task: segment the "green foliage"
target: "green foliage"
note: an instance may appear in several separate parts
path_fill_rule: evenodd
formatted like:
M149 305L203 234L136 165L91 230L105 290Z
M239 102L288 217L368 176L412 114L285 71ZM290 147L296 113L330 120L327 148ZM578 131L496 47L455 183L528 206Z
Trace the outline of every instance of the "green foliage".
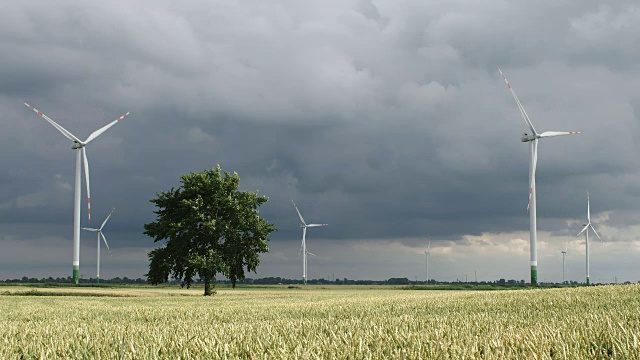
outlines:
M150 201L158 208L154 212L157 216L156 221L144 225L145 234L154 238L154 242L166 241L166 246L150 251L148 255L150 261L148 277L150 283L157 284L168 281L169 275L181 280L183 286L190 287L196 275L205 281L205 295L211 294L209 285L217 274L223 274L234 282L245 279L245 271L255 271L260 262L258 254L268 252L269 234L277 229L258 215L258 208L269 199L254 192L238 191L239 177L237 173L229 174L218 166L214 169L184 175L180 178L182 185L177 189L173 188L166 192L157 193L157 198Z

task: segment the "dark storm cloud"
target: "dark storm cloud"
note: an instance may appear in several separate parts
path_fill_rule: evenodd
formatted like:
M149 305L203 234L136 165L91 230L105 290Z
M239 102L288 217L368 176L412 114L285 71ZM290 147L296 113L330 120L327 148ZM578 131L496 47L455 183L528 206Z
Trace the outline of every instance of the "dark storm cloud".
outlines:
M458 241L467 235L524 231L529 228L526 214L528 145L518 139L526 127L495 66L502 66L538 130L582 130L581 136L541 140L538 171L539 228L561 235L572 233L566 221L583 216L585 191L591 191L599 212L618 213L617 227L632 227L640 188L637 138L640 76L636 63L640 10L632 1L603 6L596 1L527 3L454 1L439 3L362 1L249 3L203 2L113 2L94 4L32 2L9 4L0 16L0 125L0 225L14 239L45 237L26 231L25 225L52 229L48 236L67 239L71 233L74 154L67 140L21 103L28 101L81 139L128 110L132 114L89 146L94 221L100 221L115 205L116 211L111 225L113 247L142 249L155 246L142 233L142 224L154 220L150 200L156 192L178 186L179 175L216 166L239 173L242 187L271 197L261 212L281 230L273 235L273 249L296 248L300 235L291 199L296 200L306 218L332 224L311 236L331 244L358 244L373 239L420 247L425 238ZM268 264L285 260L277 252L264 260L267 269L282 269ZM146 260L143 256L129 266L145 270ZM366 269L366 258L355 261ZM342 260L323 259L325 265Z

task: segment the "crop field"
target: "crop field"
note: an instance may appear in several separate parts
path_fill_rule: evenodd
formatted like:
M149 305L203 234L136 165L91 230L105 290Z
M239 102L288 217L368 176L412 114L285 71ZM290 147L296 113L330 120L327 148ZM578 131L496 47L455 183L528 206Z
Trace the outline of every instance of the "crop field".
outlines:
M0 287L0 359L44 358L49 359L111 358L118 359L194 358L259 359L470 359L548 358L559 359L612 358L640 359L640 284L583 288L488 291L405 290L387 287L280 287L220 289L214 297L201 297L202 289L152 288L56 288Z

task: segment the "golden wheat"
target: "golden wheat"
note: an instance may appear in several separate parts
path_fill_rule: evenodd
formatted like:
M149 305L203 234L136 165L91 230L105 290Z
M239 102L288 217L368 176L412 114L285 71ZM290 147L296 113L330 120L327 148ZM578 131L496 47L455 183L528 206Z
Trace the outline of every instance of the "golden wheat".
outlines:
M14 296L25 288L0 289L0 358L82 359L86 358L155 359L223 358L284 359L468 359L551 358L555 359L616 358L625 359L640 358L640 285L582 288L482 292L460 291L413 291L383 288L364 289L311 287L300 289L275 288L259 289L221 289L216 296L208 298L198 296L202 290L151 289L81 289L98 296Z

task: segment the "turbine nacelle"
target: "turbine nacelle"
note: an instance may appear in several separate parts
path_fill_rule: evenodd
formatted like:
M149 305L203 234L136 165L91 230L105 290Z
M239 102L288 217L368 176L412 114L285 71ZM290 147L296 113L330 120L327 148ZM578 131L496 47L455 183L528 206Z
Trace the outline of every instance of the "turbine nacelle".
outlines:
M74 150L83 148L84 146L85 148L85 143L77 142L79 141L74 141L72 146L71 149L75 149Z
M521 142L529 142L537 139L541 137L537 135L530 135L526 133L524 133L521 138Z

